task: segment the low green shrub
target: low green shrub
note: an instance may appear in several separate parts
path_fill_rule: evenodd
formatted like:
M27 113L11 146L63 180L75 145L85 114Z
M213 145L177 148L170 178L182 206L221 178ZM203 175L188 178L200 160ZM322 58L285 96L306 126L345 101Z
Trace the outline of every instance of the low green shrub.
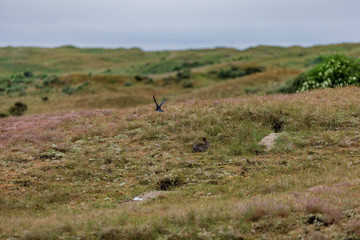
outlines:
M190 77L191 72L190 69L183 69L185 70L178 71L176 75L176 81L179 82L184 79L189 79Z
M154 83L154 79L152 78L148 78L146 82L144 83L149 84L153 84Z
M256 73L265 71L265 67L257 66L250 66L242 68L235 66L231 66L230 69L220 69L220 70L217 74L218 78L222 79L235 78L244 76Z
M276 93L290 93L301 92L310 90L318 88L328 88L341 87L351 85L358 85L360 82L360 64L358 60L340 54L336 54L325 57L321 57L322 61L312 69L305 73L303 73L296 77L292 78L285 82L285 84L278 87L274 90L270 90L269 92Z
M12 74L10 77L10 79L20 79L24 78L24 75L22 74L16 73L18 74Z
M62 92L68 95L69 95L73 94L76 90L75 91L75 87L69 86L64 86L66 87L62 88Z
M15 116L22 116L27 109L27 105L21 102L17 102L13 105L15 106L10 107L8 111L9 111L10 115Z
M182 86L185 88L192 88L193 86L193 82L189 80L183 80L182 82Z
M266 69L265 67L259 66L248 66L250 67L245 67L244 70L246 74L247 75L248 75L260 72L264 72Z
M149 78L147 76L137 75L134 76L134 77L136 81L140 82L144 80L147 80Z
M21 92L26 90L27 86L22 84L23 85L11 85L6 88L5 93L7 94L15 92Z
M126 82L125 81L124 86L127 87L133 86L133 83L131 82Z
M233 78L245 76L246 74L244 70L239 68L235 66L233 66L229 69L222 69L218 72L217 76L221 79L224 79Z
M316 65L325 61L326 59L326 57L324 56L318 56L318 57L310 59L305 62L304 66L307 67L311 66Z
M306 74L304 72L296 77L288 79L283 85L277 86L273 89L267 92L270 93L281 93L286 94L298 92L296 91L301 88L302 85L306 78Z
M325 88L332 87L330 88L341 86L339 87L357 84L360 82L360 66L359 61L341 54L335 54L327 57L324 62L319 64L312 69L306 73L306 77L303 82L300 88L297 89L297 91L305 91L314 89L319 88Z
M30 71L26 71L23 73L24 77L31 78L29 77L34 77L34 74Z
M84 89L84 88L90 84L90 83L91 82L87 81L77 86L65 86L62 90L62 92L68 95L70 95Z
M55 76L49 76L44 78L43 79L43 85L45 86L49 86L57 82L58 80L59 79Z
M40 74L36 76L38 79L44 79L49 75L45 74Z

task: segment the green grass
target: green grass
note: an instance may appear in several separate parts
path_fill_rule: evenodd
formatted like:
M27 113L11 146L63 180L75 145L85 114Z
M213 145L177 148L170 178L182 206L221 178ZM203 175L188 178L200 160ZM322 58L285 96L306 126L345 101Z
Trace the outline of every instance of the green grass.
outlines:
M93 239L109 238L148 239L169 236L181 238L217 238L230 239L259 237L263 234L277 238L288 236L308 236L303 227L315 230L317 225L306 223L309 214L319 221L321 234L339 236L344 232L351 236L350 221L345 215L348 211L356 211L358 191L354 191L359 173L357 166L359 154L355 149L359 146L357 132L360 109L358 88L335 89L286 96L239 99L209 100L199 101L195 104L188 103L168 104L167 113L160 115L149 106L116 110L85 111L33 116L2 120L2 148L1 209L0 231L5 238L19 234L26 239L37 237L54 239L76 237L83 237ZM289 132L285 139L280 139L276 148L267 153L256 143L271 131L273 119L284 119L284 131ZM159 182L165 179L182 182L173 186L169 192L147 203L125 203L138 195L159 189ZM193 154L190 147L206 135L212 144L208 153ZM339 198L328 198L334 191L338 192ZM6 126L19 126L11 129ZM22 131L20 136L14 133Z
M299 74L309 68L309 60L334 51L342 51L350 56L356 56L360 50L358 43L328 46L280 48L262 46L242 51L232 49L144 52L138 49L82 49L69 46L53 49L29 48L1 48L1 57L17 71L5 69L2 78L7 79L14 73L33 71L35 78L25 78L13 86L27 86L21 95L20 90L0 95L0 113L5 112L19 100L28 106L25 116L0 118L0 238L39 239L295 239L356 239L360 237L358 177L360 173L359 146L360 90L356 87L317 90L290 95L265 95L269 88ZM176 71L168 70L166 61L183 63L189 60L207 64L191 68L190 80L193 84L193 88L184 88L181 82L176 82ZM267 71L226 80L217 79L211 72L232 67L265 66ZM268 152L257 142L273 131L275 123L281 124L284 134L278 139L274 148ZM154 82L135 81L134 74L143 74L147 62L159 73L148 75ZM212 144L206 153L192 153L192 146L205 136ZM156 198L141 202L132 201L135 197L165 188ZM151 95L156 95L159 101L169 98L163 107L164 113L155 112ZM28 61L38 66L43 65L44 70L22 69L15 60ZM44 83L51 75L52 65L61 70L56 80ZM65 87L77 89L69 95L62 92ZM169 78L170 84L165 84L164 78ZM41 100L46 95L49 101ZM37 77L47 73L48 77Z

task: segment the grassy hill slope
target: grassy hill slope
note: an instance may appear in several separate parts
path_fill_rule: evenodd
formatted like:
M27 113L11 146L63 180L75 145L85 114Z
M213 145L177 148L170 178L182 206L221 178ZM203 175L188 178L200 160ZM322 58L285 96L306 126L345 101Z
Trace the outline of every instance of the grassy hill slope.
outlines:
M152 104L115 110L94 110L66 111L46 114L0 119L0 211L0 237L7 238L12 236L27 239L190 239L293 239L297 238L318 239L327 237L335 239L355 239L360 237L359 192L359 160L360 92L358 87L319 90L291 95L267 96L239 98L192 100L175 102L169 101L164 107L165 113L154 112ZM275 148L268 153L256 143L272 131L275 123L281 124L285 133L278 141ZM207 153L191 153L192 145L200 141L204 135L210 140L211 146ZM155 190L161 191L159 196L149 201L141 202L130 201L135 197Z
M291 47L287 48L266 46L261 46L240 51L236 49L226 48L174 51L146 52L136 48L123 49L78 48L71 46L66 46L52 49L44 48L34 48L12 47L0 48L0 114L6 114L9 108L19 101L26 104L28 108L25 114L49 113L56 111L76 109L121 108L150 104L154 95L180 102L186 99L222 98L255 95L264 95L274 86L287 80L312 67L322 59L325 55L339 52L347 55L356 57L360 56L360 44L338 44L336 45L316 46L307 48L299 47ZM252 72L245 75L246 69L257 69L262 72ZM135 80L135 76L140 76L144 80ZM184 78L184 72L189 70L189 75ZM46 96L49 101L42 101ZM30 76L24 78L25 73Z
M43 73L52 74L87 73L100 74L105 72L109 69L114 74L156 74L170 72L183 67L197 67L233 61L257 63L261 63L267 66L276 66L295 69L301 69L310 65L317 61L318 56L340 52L352 56L360 56L360 44L337 44L333 45L316 46L307 48L301 47L281 47L261 46L247 49L243 51L230 48L223 48L176 51L159 51L145 52L138 48L126 49L77 48L72 46L67 46L55 48L44 48L12 47L0 48L0 71L2 75L20 73L29 70L37 74Z

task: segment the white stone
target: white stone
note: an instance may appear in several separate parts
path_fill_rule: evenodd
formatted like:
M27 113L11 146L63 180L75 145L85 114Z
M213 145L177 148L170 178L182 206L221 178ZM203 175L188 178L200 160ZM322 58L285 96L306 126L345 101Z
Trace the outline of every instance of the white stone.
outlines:
M266 151L269 151L275 146L276 142L276 140L284 133L270 133L270 134L263 138L259 143L259 145L263 145L266 146Z

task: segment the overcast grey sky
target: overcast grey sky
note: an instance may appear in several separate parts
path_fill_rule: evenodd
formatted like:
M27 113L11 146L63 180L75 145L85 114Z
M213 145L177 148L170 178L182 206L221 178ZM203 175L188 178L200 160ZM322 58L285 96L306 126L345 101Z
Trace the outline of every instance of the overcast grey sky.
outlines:
M51 47L69 44L84 47L139 47L145 50L200 48L220 46L236 47L241 49L261 44L286 46L293 45L308 45L348 42L360 42L360 0L354 0L179 0L26 0L0 0L0 46L36 46Z

